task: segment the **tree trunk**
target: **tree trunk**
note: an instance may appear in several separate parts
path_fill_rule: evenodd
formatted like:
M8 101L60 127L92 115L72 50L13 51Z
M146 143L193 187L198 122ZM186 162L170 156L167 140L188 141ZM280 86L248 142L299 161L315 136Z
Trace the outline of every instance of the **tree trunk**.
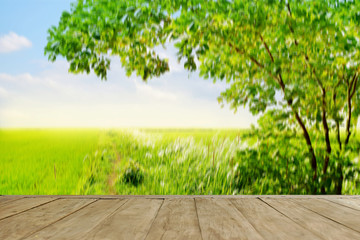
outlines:
M304 123L300 117L298 113L294 108L292 99L286 99L288 106L291 107L293 114L294 112L295 117L303 132L303 135L306 141L311 159L311 165L313 172L313 181L314 187L313 185L312 194L318 193L317 192L317 161L315 153L312 144L309 134ZM279 75L279 83L284 94L284 96L286 96L285 89L285 85L282 78L280 74Z
M318 193L317 192L317 162L315 153L313 148L312 145L310 137L306 128L298 113L293 109L292 104L291 106L293 111L295 115L295 117L298 123L302 129L303 131L303 135L306 141L310 155L311 155L311 166L313 170L313 182L314 186L312 190L312 194Z
M337 195L341 195L342 194L342 190L343 176L342 165L340 162L337 169L337 173L339 174L339 178L338 178L336 183L335 184L335 192Z
M331 151L332 151L331 146L329 135L329 129L327 121L326 110L326 92L324 88L322 88L323 93L322 98L322 120L325 137L326 145L326 155L324 160L323 173L323 183L325 183L327 179L326 174L329 162ZM326 194L326 190L324 184L322 184L321 188L321 192L322 194Z

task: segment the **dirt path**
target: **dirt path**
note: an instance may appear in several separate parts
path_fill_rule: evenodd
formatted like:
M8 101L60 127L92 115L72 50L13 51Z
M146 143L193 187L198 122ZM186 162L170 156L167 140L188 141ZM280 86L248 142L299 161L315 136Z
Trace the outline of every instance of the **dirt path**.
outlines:
M112 169L109 175L107 183L108 185L108 194L112 195L116 195L117 193L115 186L116 181L118 176L117 166L119 165L121 161L121 157L120 153L116 150L116 147L114 143L113 144L113 149L116 155L115 159L112 164Z

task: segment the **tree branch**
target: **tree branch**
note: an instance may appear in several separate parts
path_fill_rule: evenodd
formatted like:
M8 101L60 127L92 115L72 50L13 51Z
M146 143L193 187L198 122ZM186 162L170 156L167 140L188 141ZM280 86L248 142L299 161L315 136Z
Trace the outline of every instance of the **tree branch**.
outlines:
M340 135L340 125L339 120L335 118L334 121L335 119L336 125L336 130L337 140L339 147L340 152L342 148L342 145ZM339 88L339 86L341 83L342 78L340 78L336 85L334 89L333 96L334 107L336 110L336 99L337 95L336 90L338 86Z
M286 5L288 10L289 16L292 17L292 13L290 8L289 1ZM289 27L289 28L292 34L294 34L294 31L292 27L291 26L290 24ZM295 44L297 47L298 43L297 40L295 38Z
M291 99L286 99L288 105L292 110L298 123L303 131L303 135L306 141L311 157L311 166L313 170L313 180L314 182L317 178L317 162L315 153L312 144L310 136L306 127L299 114L295 108L294 108L292 99L290 98ZM286 87L281 74L278 75L278 77L274 76L271 72L267 71L268 74L278 82L281 88L284 95L285 97L286 95ZM260 36L261 40L265 47L270 57L272 62L274 62L274 59L272 55L268 46L264 40L260 34ZM236 52L242 55L246 53L235 46L230 42L229 41L229 46L233 48ZM266 68L254 58L251 56L249 56L250 60L256 64L259 68L264 69ZM316 193L316 187L313 191L313 193Z
M357 73L355 73L351 81L350 82L350 89L353 89L353 86L355 81L357 77Z
M270 57L272 62L274 62L274 59L272 55L268 46L264 40L261 34L259 34L260 38L268 53Z
M249 59L260 68L264 70L265 70L265 66L259 62L253 57L251 56L249 56ZM233 48L237 53L241 55L245 55L246 54L245 51L243 51L237 47L235 46L230 42L229 41L229 46ZM279 79L270 72L268 70L267 72L272 78L278 82L279 82Z
M326 144L326 155L324 160L323 173L325 175L327 171L328 166L331 152L331 144L329 136L329 129L327 121L326 101L326 92L324 88L322 86L323 91L322 98L322 120L325 138ZM325 186L322 186L321 189L322 194L325 194Z
M358 81L359 76L358 75L355 79L353 86L352 93L351 94L351 98L354 96Z
M318 84L321 89L322 95L322 120L325 138L326 146L326 151L327 153L325 157L323 169L323 173L325 174L327 170L330 156L331 152L331 144L329 136L329 129L327 121L326 100L326 91L324 86L320 80L317 76L315 70L308 61L309 59L308 55L305 52L305 59L312 71ZM289 1L286 5L288 10L289 16L292 17L292 13L291 11ZM294 34L294 30L289 23L289 28L292 34ZM324 195L325 191L325 188L323 187L322 186L321 191ZM298 42L295 38L295 45L298 46ZM338 139L340 139L340 134L338 129ZM337 125L339 129L339 124L337 120ZM341 141L340 143L340 149L341 147ZM336 96L335 94L335 98L336 100Z
M263 69L264 69L264 66L260 63L254 58L251 56L249 57L252 62L253 62L259 67Z
M314 182L317 178L317 162L316 157L308 131L306 127L297 110L294 108L292 98L288 98L290 99L286 99L288 105L292 110L298 123L303 131L303 135L306 141L311 157L311 165L314 172L313 177ZM281 73L279 73L278 77L279 81L278 81L281 88L283 92L284 96L286 96L286 91L285 84L282 77ZM261 35L262 34L259 34L262 42L267 51L267 52L270 57L272 62L274 63L274 59L269 48L267 44ZM316 189L314 189L314 192L316 192Z
M322 95L322 107L321 105L322 111L322 120L324 133L325 137L326 147L326 155L324 161L323 170L323 174L327 174L326 173L328 167L330 156L332 150L331 148L331 144L329 134L329 129L327 121L326 98L326 90L323 84L319 78L318 77L315 70L308 61L308 57L306 55L306 61L311 69L316 81L321 89ZM322 187L321 190L322 194L325 194L325 187Z
M352 107L352 98L355 92L356 84L357 86L357 81L358 77L357 76L357 72L356 72L353 77L351 81L347 81L348 90L347 93L348 114L348 116L346 124L346 136L344 144L345 146L346 147L349 141L351 134L350 127L351 129L351 125Z
M342 146L340 136L340 126L339 121L336 121L336 127L337 135L337 139L339 146L339 150L341 151L342 150Z

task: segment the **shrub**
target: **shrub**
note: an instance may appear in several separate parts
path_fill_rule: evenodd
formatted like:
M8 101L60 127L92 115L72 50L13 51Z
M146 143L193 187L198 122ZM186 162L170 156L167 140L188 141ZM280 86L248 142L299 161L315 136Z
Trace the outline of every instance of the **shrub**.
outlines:
M125 166L120 177L123 182L132 184L136 186L142 183L144 179L145 172L143 168L139 163L132 160L129 160L127 164Z

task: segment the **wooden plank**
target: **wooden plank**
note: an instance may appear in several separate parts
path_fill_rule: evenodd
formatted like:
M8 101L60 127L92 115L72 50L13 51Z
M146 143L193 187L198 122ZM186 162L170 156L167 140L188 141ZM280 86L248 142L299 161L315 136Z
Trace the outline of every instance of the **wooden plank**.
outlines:
M295 202L321 215L333 220L346 226L360 233L360 211L355 210L341 205L324 200L320 199L308 200L298 199L294 199Z
M267 197L274 198L284 198L288 199L288 198L315 199L320 199L324 196L316 195L39 195L35 196L31 195L11 195L16 197L39 198L75 198L84 199L82 198L91 199L120 199L127 198L129 199L134 198L157 199L189 198L191 199L195 198L199 198L230 199L235 199L252 198L250 199ZM355 199L360 199L360 195L326 195L326 198L334 198ZM6 196L8 195L3 195Z
M81 239L149 239L200 239L202 234L203 239L349 239L360 239L360 212L357 207L360 200L359 196L288 196L263 196L260 201L253 196L224 197L220 196L205 196L197 197L194 203L194 196L181 197L177 196L129 196L124 200L118 200L120 196L60 196L65 199L56 200L56 196L46 198L38 196L23 196L26 198L0 202L0 216L2 211L16 211L0 220L0 239L15 239L27 237L31 239ZM13 199L14 196L0 196L0 198ZM41 203L44 199L48 200Z
M357 232L317 214L312 211L305 208L297 204L290 199L277 199L265 198L267 199L262 199L278 211L285 215L295 222L319 236L325 239L334 240L340 239L347 240L360 239L360 234ZM307 201L312 201L311 199Z
M291 220L274 209L265 203L258 199L235 199L231 200L238 209L254 227L265 239L283 239L287 240L292 239L312 239L310 240L320 239L320 238L303 227L295 223Z
M24 198L14 201L5 202L5 203L0 205L0 220L20 213L46 203L56 200L57 199L51 198Z
M147 236L146 239L152 239L156 240L161 239L201 239L201 234L196 211L195 203L194 199L166 199L163 204L157 215Z
M263 239L250 223L247 220L234 206L229 200L225 199L210 199L196 198L196 207L198 215L199 221L200 226L203 239Z
M55 222L64 217L85 206L96 200L78 199L60 199L55 201L54 201L29 210L20 214L4 219L0 221L0 225L2 229L0 232L0 239L17 239L25 237Z
M123 205L113 214L108 218L88 233L83 239L124 239L129 240L144 239L147 234L156 215L163 201L164 200L152 199L130 199Z
M24 198L22 197L6 196L0 196L0 206L5 203L12 201L18 200Z
M104 220L116 210L124 204L128 200L122 199L115 199L113 200L100 200L93 203L70 215L53 224L52 224L38 232L33 233L30 237L25 239L77 239L83 236L100 223Z
M341 198L339 198L333 199L326 198L324 199L341 205L346 206L353 209L358 210L360 211L360 199L351 199L345 198L347 199Z

